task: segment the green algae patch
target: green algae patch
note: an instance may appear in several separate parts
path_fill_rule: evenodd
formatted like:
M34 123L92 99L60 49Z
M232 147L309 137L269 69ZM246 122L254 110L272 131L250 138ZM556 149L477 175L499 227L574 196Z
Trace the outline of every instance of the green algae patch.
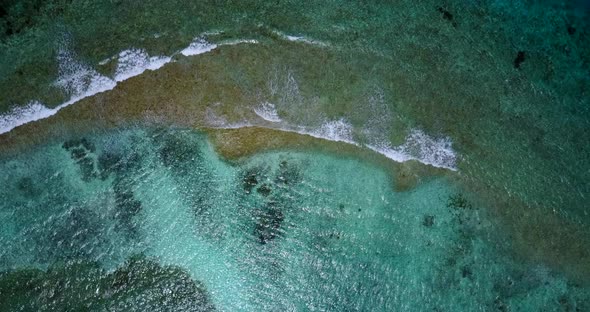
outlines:
M162 266L153 260L140 256L135 256L111 273L106 271L93 262L79 262L52 266L46 271L35 269L20 269L0 273L0 310L5 311L53 311L57 310L70 311L215 311L204 286L199 282L192 280L188 274L178 267Z

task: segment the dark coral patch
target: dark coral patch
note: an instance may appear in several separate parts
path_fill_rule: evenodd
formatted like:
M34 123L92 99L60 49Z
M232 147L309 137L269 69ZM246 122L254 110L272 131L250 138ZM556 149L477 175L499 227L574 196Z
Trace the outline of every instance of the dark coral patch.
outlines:
M271 191L271 189L269 185L268 184L264 184L257 188L257 193L261 194L261 195L266 197L270 195Z
M294 165L284 160L279 163L279 168L275 182L285 185L293 185L298 183L302 181L301 173L298 168Z
M3 297L0 301L0 311L130 311L216 311L202 282L192 280L186 272L177 267L165 266L141 256L132 257L125 265L110 273L100 268L96 262L74 262L64 265L50 267L47 271L36 269L27 269L0 273L0 293Z
M447 206L448 208L465 210L469 210L473 208L473 206L467 200L464 196L463 194L459 193L449 196L449 197L447 201Z
M244 175L242 179L242 186L246 194L250 194L255 186L258 184L258 174L257 170L253 169L252 170L248 170Z
M254 234L257 238L260 244L266 244L274 239L280 235L280 229L281 225L284 220L284 215L280 208L273 202L271 202L263 209L257 218L257 222L255 226Z
M428 227L432 227L434 224L434 220L435 220L434 216L430 215L425 215L422 222L423 226Z
M437 10L437 11L441 13L443 18L444 19L450 22L455 27L457 27L457 24L452 13L442 7L438 7Z
M80 167L81 176L83 181L88 182L97 176L94 160L90 155L90 154L95 152L95 146L85 138L80 139L75 139L67 141L63 143L62 147L69 152L71 157L76 163Z
M115 206L116 208L114 217L119 223L120 228L127 232L129 234L133 236L136 232L135 224L132 219L141 211L142 205L140 201L136 199L130 187L130 185L120 178L118 178L114 181L115 201Z
M518 51L516 58L514 60L514 68L515 68L519 69L521 65L525 60L526 59L526 55L524 51Z

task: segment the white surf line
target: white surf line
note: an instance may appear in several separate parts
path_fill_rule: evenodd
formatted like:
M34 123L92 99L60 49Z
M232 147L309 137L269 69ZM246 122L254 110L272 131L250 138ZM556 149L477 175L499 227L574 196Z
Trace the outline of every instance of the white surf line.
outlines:
M150 57L146 51L142 49L128 49L119 53L117 68L115 74L114 81L120 82L141 74L147 70L155 71L171 61L171 57L165 56L154 56Z
M319 46L323 47L327 47L331 45L330 44L322 41L308 38L304 36L297 36L289 35L277 30L271 30L272 33L277 36L285 40L295 42L299 42L307 44Z
M0 115L0 134L6 133L19 126L27 123L46 118L56 113L58 109L52 109L48 108L39 102L37 101L31 101L25 106L16 107L12 110L4 115Z
M211 128L224 129L238 129L248 127L257 127L287 132L295 133L334 142L341 142L363 148L367 148L387 158L399 163L414 160L426 165L430 165L434 167L446 169L453 171L458 171L455 166L456 160L456 155L454 151L445 149L440 151L433 151L432 155L424 157L418 157L404 153L403 148L407 143L399 147L380 147L372 145L360 144L345 137L341 137L327 134L320 131L307 130L303 127L298 128L280 127L271 127L254 124L245 124L233 124L225 126L214 126ZM426 145L424 148L429 149Z
M260 117L265 120L271 122L281 122L282 120L279 116L275 106L274 104L268 102L264 102L258 106L253 108L254 112Z
M79 61L73 53L66 50L60 51L58 58L60 70L60 75L54 84L71 93L70 99L54 108L49 108L34 99L24 106L19 106L4 114L0 114L0 134L6 133L19 126L52 116L65 107L73 104L85 98L96 94L114 89L118 83L141 74L147 70L154 71L173 61L172 57L179 53L189 57L209 52L221 45L232 45L245 43L250 44L259 42L253 39L233 40L216 44L207 42L202 35L193 40L187 47L168 56L151 56L143 49L130 49L122 51L117 55L101 61L98 65L105 65L109 62L117 59L118 65L113 78L101 75L92 67Z
M337 120L325 121L321 126L314 128L291 125L282 121L278 115L274 106L269 103L265 103L260 106L253 109L257 115L263 119L272 123L268 126L256 124L242 123L242 127L238 124L230 124L217 123L213 128L230 129L236 129L244 127L259 127L311 136L317 138L335 142L341 142L360 147L367 148L388 158L396 162L402 163L411 160L415 160L424 164L453 171L457 171L456 164L457 160L457 156L455 152L452 148L452 141L448 138L443 138L439 139L431 137L421 130L417 129L411 130L404 144L392 148L391 143L371 144L360 144L353 139L353 126L343 118ZM268 111L260 111L262 106Z
M388 143L377 144L373 145L369 144L365 144L364 146L384 156L397 162L403 162L411 160L415 160L425 164L440 168L448 169L452 171L457 171L456 164L457 160L457 156L455 152L452 148L450 139L446 138L438 139L431 137L422 131L417 129L412 129L403 145L393 147Z

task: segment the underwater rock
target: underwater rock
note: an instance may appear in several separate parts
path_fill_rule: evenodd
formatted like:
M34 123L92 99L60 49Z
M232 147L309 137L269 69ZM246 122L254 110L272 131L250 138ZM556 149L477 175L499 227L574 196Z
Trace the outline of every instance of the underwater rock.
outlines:
M200 151L199 146L188 138L181 132L176 131L174 132L166 132L158 137L157 140L161 145L159 152L160 159L163 161L164 166L179 170L184 172L182 166L184 164L200 157Z
M69 140L63 143L62 148L69 150L76 147L81 147L91 152L95 152L95 146L85 138L81 138L83 139L75 139Z
M461 268L461 274L463 278L472 278L470 277L474 274L469 266L464 266L462 267Z
M284 160L279 163L279 167L277 175L275 182L280 183L286 185L293 185L298 183L302 181L301 173L298 168L285 160Z
M422 222L423 226L428 227L432 227L434 225L434 221L435 217L431 215L425 215Z
M464 210L471 210L473 207L461 193L457 193L448 197L447 203L447 207L450 208L457 210L457 209Z
M62 217L53 219L45 225L47 227L37 227L31 228L27 235L34 241L37 246L34 256L41 263L52 263L58 261L87 260L95 257L104 242L101 235L104 229L104 225L101 221L99 216L90 210L82 207L76 207Z
M269 196L271 192L271 189L269 185L268 184L264 184L259 187L258 187L256 191L260 194L265 197Z
M271 202L262 210L260 214L257 218L257 222L254 230L254 234L260 244L265 244L275 239L280 233L280 229L281 225L284 220L284 215L282 211L278 208L274 202Z
M24 177L20 179L19 179L17 183L17 188L25 197L32 198L38 196L41 192L41 190L36 187L34 181L31 177Z
M450 22L455 27L457 27L457 24L455 20L454 22L454 16L447 10L442 7L438 7L437 10L437 11L441 13L443 18L444 19Z
M132 235L136 232L135 225L132 218L137 215L142 209L142 205L140 201L135 198L133 192L128 184L120 178L118 178L114 181L115 203L116 208L114 218L117 219L120 225L127 233Z
M494 299L493 305L496 311L503 312L509 311L509 309L503 301L498 297Z
M206 289L200 282L192 280L186 272L177 267L163 266L155 261L137 255L110 274L94 262L75 262L51 267L46 271L35 269L23 269L0 273L0 311L216 311Z
M248 170L245 174L242 180L242 185L244 190L246 194L250 194L251 193L253 188L258 184L257 174L257 170L253 169L252 170Z
M122 157L118 154L107 152L103 152L105 153L100 154L98 158L98 167L100 174L100 178L105 181L111 173L117 173L121 168L121 161Z
M81 172L81 176L83 181L88 182L97 176L95 169L94 159L88 154L95 152L95 146L85 138L80 139L70 140L63 143L62 148L70 152L71 157L79 167Z
M518 51L517 55L514 61L514 68L515 68L519 69L522 63L525 61L526 55L524 51Z
M574 35L576 32L576 28L572 27L574 26L569 25L568 27L567 25L567 31L569 35Z

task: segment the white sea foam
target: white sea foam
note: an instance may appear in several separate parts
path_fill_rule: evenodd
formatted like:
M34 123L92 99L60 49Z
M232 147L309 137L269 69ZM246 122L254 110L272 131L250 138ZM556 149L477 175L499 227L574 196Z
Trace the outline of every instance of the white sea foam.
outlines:
M220 35L225 33L225 31L221 30L208 30L210 31L206 31L202 33L201 32L201 37L215 36Z
M69 100L57 107L57 109L70 105L86 97L94 95L101 92L113 89L117 83L114 80L100 74L91 67L79 61L74 53L63 48L58 54L59 76L54 85L61 87L71 96Z
M355 145L358 145L354 140L352 135L353 131L352 125L342 118L338 120L327 121L323 123L319 127L315 128L311 128L302 127L294 128L296 133L305 134L315 137L332 141L343 142Z
M17 107L12 110L4 115L0 115L0 134L5 133L10 131L16 127L33 121L46 118L56 113L58 109L51 109L46 107L42 104L37 101L33 101L23 107Z
M435 138L428 135L421 130L417 129L412 130L406 139L405 143L399 146L393 146L388 142L373 144L359 144L354 139L353 132L353 127L346 119L330 120L326 121L318 127L295 126L284 121L276 122L269 126L268 125L252 124L247 122L231 124L227 123L223 117L215 117L214 111L209 111L208 114L211 126L218 128L231 129L244 127L255 126L267 127L273 129L301 134L331 141L342 142L354 145L368 148L396 162L403 162L411 160L415 160L425 164L456 171L457 156L452 147L452 141L448 138ZM271 121L267 118L263 117L265 113L255 110L257 115L266 120ZM274 108L274 105L270 104L266 108Z
M325 47L329 46L329 44L325 42L313 39L308 38L304 36L297 36L289 35L279 31L275 30L274 29L273 33L282 39L294 42L299 42L308 44L313 45Z
M282 120L279 116L277 111L275 105L271 103L266 102L259 105L260 106L254 108L254 111L257 115L265 120L272 122L281 122Z
M156 70L160 68L171 61L171 58L166 56L156 56L150 57L146 51L142 49L128 49L130 50L125 50L119 53L117 68L115 74L115 81L119 82L141 74L142 73L147 70Z
M410 160L416 160L422 163L431 165L437 167L444 168L456 171L457 156L452 147L452 141L448 138L443 138L439 139L431 137L421 130L413 129L406 139L405 143L400 146L394 147L387 143L374 145L365 146L395 161L402 162Z
M203 39L203 38L198 37L194 39L194 41L189 44L189 46L179 52L185 56L189 56L196 55L208 52L218 47L216 46L218 45L210 43Z
M112 90L119 82L141 74L147 70L155 70L172 61L170 57L164 56L151 57L144 49L131 49L120 52L118 56L114 56L101 61L98 65L104 65L116 58L118 62L116 71L113 79L100 74L90 66L80 61L72 51L64 48L59 51L57 59L59 68L59 77L53 84L63 89L69 94L70 98L65 102L53 109L48 108L38 101L33 101L22 107L18 107L7 113L0 115L0 134L10 131L16 127L30 122L49 117L65 107L83 99L105 91ZM197 39L179 53L186 55L195 55L208 52L215 48L216 44L211 44L202 39Z
M245 44L258 44L259 42L258 40L254 39L233 39L231 40L225 40L219 43L218 42L218 46L230 45Z
M96 94L105 91L113 89L117 84L114 80L100 74L90 66L79 61L74 53L66 49L61 49L58 54L59 78L53 83L68 93L70 98L67 101L52 109L46 107L38 101L32 101L26 106L13 109L11 112L0 116L0 133L8 132L18 126L34 121L46 118L56 113L61 109L82 99Z
M113 56L102 60L97 64L100 65L105 65L107 64L114 59L116 58Z

